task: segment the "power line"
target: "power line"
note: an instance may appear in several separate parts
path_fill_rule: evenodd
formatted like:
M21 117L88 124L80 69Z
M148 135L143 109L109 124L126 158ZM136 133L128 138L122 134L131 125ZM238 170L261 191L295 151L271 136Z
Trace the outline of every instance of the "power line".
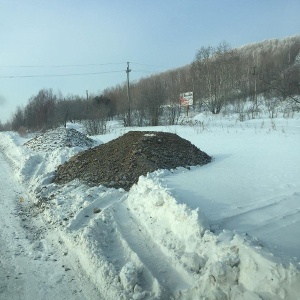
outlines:
M121 73L125 71L123 70L117 70L113 71L109 71L95 72L81 73L77 73L57 74L47 74L27 75L5 75L1 76L0 74L0 79L8 79L27 78L41 78L60 77L65 77L80 76L84 76L97 75L115 73ZM155 73L154 71L144 70L130 70L134 73Z
M124 72L124 70L111 70L113 71L90 72L80 73L52 74L42 74L32 75L28 74L24 75L0 75L0 79L5 79L28 78L41 78L60 77L83 76L98 75L102 74L119 73ZM112 65L116 65L125 64L123 63L106 63L96 64L92 63L94 64L84 64L62 65L48 65L50 66L42 65L29 65L7 66L0 66L0 68L56 68L79 67L102 66ZM135 70L131 70L135 73L154 73L159 71L157 71L141 69L133 69ZM167 68L163 66L152 65L133 62L133 64L150 67L163 68Z
M0 65L0 68L59 68L76 67L84 67L97 66L116 65L120 65L125 63L123 62L119 62L117 63L100 63L82 64L78 64L60 65Z
M6 79L23 78L37 78L56 77L60 77L77 76L81 76L96 75L114 73L120 73L125 71L123 70L118 70L116 71L111 71L97 72L81 73L77 73L59 74L48 74L30 75L14 75L0 76L1 79Z

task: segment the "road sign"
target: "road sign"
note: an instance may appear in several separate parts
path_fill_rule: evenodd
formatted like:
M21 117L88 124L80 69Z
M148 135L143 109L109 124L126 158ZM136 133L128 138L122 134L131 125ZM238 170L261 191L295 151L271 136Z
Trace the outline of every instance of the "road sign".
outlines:
M181 93L180 96L180 105L185 106L189 106L193 105L193 92L188 92L184 93Z

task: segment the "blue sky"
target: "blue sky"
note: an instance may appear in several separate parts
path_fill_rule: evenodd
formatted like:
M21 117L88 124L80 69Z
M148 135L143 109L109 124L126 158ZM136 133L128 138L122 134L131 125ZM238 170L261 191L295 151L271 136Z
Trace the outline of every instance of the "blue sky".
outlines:
M17 106L25 106L29 98L43 88L52 88L54 92L61 91L65 97L69 94L85 95L87 90L96 95L106 88L124 83L126 79L126 61L131 62L131 81L162 71L186 65L192 62L198 49L202 46L215 46L224 40L234 47L239 47L246 44L274 38L281 38L300 34L300 0L187 0L183 1L171 0L60 0L0 0L0 119L2 123L10 119ZM85 75L59 76L69 74L87 74Z

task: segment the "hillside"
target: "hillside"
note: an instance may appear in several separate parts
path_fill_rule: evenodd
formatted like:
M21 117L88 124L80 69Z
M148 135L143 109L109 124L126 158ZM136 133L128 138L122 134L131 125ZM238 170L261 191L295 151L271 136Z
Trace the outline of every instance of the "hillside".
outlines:
M235 104L242 107L247 102L252 101L251 114L252 119L258 117L260 111L257 99L261 96L273 106L273 102L288 103L294 111L299 111L300 99L300 35L280 40L270 40L248 45L235 49L225 42L215 46L203 46L196 52L191 64L161 73L146 77L129 84L131 100L128 101L126 83L105 89L101 94L86 98L75 96L64 98L61 94L57 95L50 89L43 89L29 99L29 103L23 108L19 107L11 121L11 129L19 132L28 130L32 131L45 130L64 125L68 122L75 122L84 120L85 130L88 134L101 134L105 132L107 120L115 119L122 120L124 126L153 126L176 125L186 108L179 105L180 93L193 91L193 105L189 108L198 113L207 110L215 114L220 114L229 104Z

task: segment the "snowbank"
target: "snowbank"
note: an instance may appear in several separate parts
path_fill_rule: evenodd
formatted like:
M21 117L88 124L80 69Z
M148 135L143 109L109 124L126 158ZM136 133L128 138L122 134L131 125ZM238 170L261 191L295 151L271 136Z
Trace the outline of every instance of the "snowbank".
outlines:
M176 190L170 188L165 178L171 172L161 170L140 178L138 183L128 192L99 186L90 187L76 180L61 186L50 182L56 166L81 150L72 148L62 148L49 152L35 152L22 146L24 142L15 133L0 133L0 147L13 163L16 174L32 193L41 209L44 219L60 237L65 251L77 257L86 272L105 299L268 299L296 299L300 292L300 274L295 263L287 265L279 258L263 248L259 242L245 234L227 230L215 232L211 229L211 222L199 208L193 209L182 200L178 201Z

